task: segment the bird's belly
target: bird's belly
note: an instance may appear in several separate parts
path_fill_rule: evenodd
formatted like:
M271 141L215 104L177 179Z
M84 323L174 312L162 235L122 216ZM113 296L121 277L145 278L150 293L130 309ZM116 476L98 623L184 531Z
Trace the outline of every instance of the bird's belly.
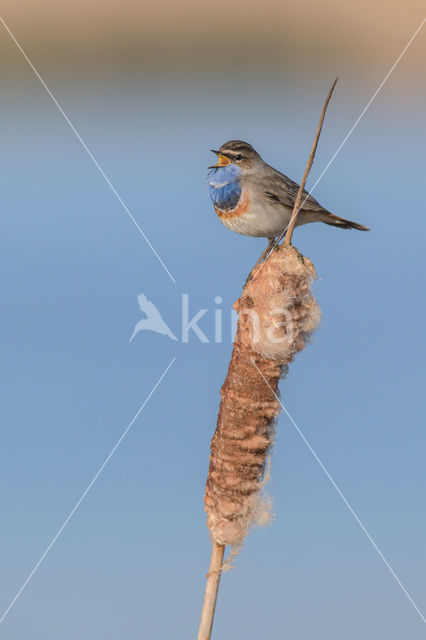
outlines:
M275 237L279 235L284 231L288 224L291 216L291 210L285 207L267 203L258 204L251 201L250 206L244 214L240 216L230 217L221 217L221 222L229 229L243 235L261 237Z

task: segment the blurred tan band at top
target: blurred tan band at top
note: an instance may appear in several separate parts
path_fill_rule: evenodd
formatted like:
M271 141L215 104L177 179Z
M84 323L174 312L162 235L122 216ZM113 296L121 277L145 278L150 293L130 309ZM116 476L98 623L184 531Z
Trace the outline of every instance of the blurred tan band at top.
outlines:
M138 1L134 0L106 1L75 0L68 2L49 0L3 0L1 15L28 54L35 62L53 66L95 64L108 62L114 65L161 67L184 65L189 69L203 68L213 70L229 65L277 68L298 65L319 65L332 62L338 73L340 65L368 68L390 65L424 18L426 11L424 0L392 1L359 0L355 2L328 0L305 2L290 2L275 0L178 0ZM0 25L1 66L12 70L22 64L4 27ZM423 68L426 55L426 27L423 28L409 54L411 72Z

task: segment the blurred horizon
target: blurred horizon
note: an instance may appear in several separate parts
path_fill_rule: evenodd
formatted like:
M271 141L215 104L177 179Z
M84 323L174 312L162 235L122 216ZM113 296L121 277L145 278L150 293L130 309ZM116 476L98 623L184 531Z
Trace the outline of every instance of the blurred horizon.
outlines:
M185 71L201 69L214 74L222 65L229 64L236 68L247 67L273 72L285 68L292 70L303 68L326 66L335 76L347 67L365 72L378 70L391 64L424 18L424 1L410 0L403 5L395 0L372 3L366 0L355 3L332 0L312 4L284 3L279 0L245 0L243 5L237 2L215 4L190 0L139 3L134 0L126 0L118 4L110 2L88 2L58 3L54 0L17 2L4 0L2 17L29 57L46 67L84 67L92 65L130 68L177 69L184 65ZM18 53L11 49L8 35L1 24L4 33L0 38L0 68L13 70L21 65ZM410 73L418 73L424 66L424 48L417 47L410 54Z

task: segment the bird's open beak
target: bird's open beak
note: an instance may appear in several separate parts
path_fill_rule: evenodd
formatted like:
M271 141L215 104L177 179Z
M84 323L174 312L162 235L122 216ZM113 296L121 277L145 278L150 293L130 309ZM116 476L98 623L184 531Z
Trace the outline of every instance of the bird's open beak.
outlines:
M215 150L210 150L218 156L218 160L216 164L209 167L207 168L214 168L226 166L231 163L231 160L226 156Z

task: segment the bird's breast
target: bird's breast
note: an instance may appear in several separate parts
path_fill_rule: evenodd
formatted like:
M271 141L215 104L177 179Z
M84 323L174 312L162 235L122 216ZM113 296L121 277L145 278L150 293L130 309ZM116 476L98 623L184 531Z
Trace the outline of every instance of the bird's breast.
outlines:
M233 218L238 218L248 213L250 208L251 200L248 190L244 190L244 192L240 191L239 197L235 205L231 208L223 207L219 203L214 206L216 213L221 220L227 220Z

